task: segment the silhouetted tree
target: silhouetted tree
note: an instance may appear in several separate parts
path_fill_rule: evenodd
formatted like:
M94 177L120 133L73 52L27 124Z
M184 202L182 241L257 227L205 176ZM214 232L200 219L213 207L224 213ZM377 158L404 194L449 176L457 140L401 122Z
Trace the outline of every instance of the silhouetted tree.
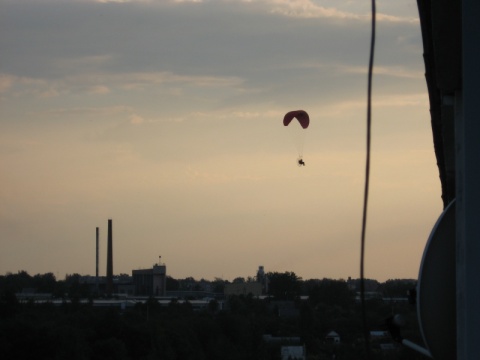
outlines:
M7 273L5 277L2 279L2 283L1 290L6 290L10 291L14 293L18 293L22 291L22 289L29 288L33 288L33 283L32 278L27 272L22 270L17 272L16 274L11 273Z
M297 276L294 272L287 272L281 273L275 272L271 272L267 274L269 281L269 294L273 296L278 299L293 299L300 295L301 289L301 278Z
M204 310L194 310L189 302L173 301L166 307L162 307L154 297L125 310L115 307L97 307L79 301L82 293L79 274L68 275L65 280L56 281L52 273L31 276L24 272L0 276L0 359L163 359L233 360L254 359L280 359L280 345L267 344L262 339L263 333L275 336L300 336L307 349L310 359L329 359L335 351L338 359L364 358L360 306L353 301L353 293L345 281L328 279L303 281L292 272L268 274L273 282L273 294L282 299L296 298L295 302L263 300L251 296L233 296L228 299L228 308L218 309L218 301L211 301ZM417 322L416 307L404 302L395 303L374 299L367 301L367 318L372 329L383 329L385 318L395 313L401 313L407 320L407 325L401 330L404 337L418 343L422 341ZM50 288L55 282L54 291L61 294L68 292L79 295L58 307L52 303L24 302L17 301L14 289L30 288L45 289ZM378 350L371 359L408 360L422 358L410 350L403 348L396 352L382 353ZM294 304L300 311L300 316L288 317L276 316L273 310L275 304ZM380 285L380 289L393 289L388 294L402 293L403 280L392 280ZM333 346L324 343L325 335L332 329L341 335L341 344ZM216 279L209 286L221 288L227 281ZM308 301L298 300L299 293L311 295ZM186 283L194 284L195 280L191 277Z
M180 289L180 282L170 276L167 276L166 279L166 290L169 291L175 291Z
M215 278L213 282L212 283L212 291L215 293L219 293L223 294L224 292L225 284L229 283L228 282L220 278Z
M5 290L7 291L2 291L0 294L0 318L13 317L20 309L20 305L15 294L12 290Z
M416 287L416 280L395 279L391 279L379 285L378 290L384 297L408 297L408 291Z
M81 275L77 274L68 274L65 279L65 283L67 290L69 298L89 298L91 295L89 286L85 283L81 283Z
M120 340L114 337L112 337L105 339L101 339L94 342L92 346L91 360L121 360L129 358L125 344Z
M45 274L38 274L34 276L33 277L32 282L33 286L36 290L36 292L41 293L53 293L55 289L56 285L56 279L54 274L52 273L47 273Z
M322 280L312 281L308 287L309 300L312 304L314 306L320 303L331 306L339 306L347 308L353 306L355 297L355 293L349 289L348 285L345 281L341 280L324 279Z

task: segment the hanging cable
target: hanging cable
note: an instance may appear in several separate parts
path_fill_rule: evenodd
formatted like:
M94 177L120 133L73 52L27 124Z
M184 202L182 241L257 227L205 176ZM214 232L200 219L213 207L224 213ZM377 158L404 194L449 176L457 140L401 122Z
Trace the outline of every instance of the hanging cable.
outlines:
M365 282L364 271L366 227L367 219L367 212L369 192L370 167L371 149L371 138L372 92L372 86L374 59L375 39L376 17L376 0L371 0L371 33L370 50L368 72L367 99L367 126L366 149L365 183L364 193L363 212L361 238L360 274L360 282L361 304L362 317L366 356L368 360L371 358L370 351L370 347L369 332L366 313L365 296Z

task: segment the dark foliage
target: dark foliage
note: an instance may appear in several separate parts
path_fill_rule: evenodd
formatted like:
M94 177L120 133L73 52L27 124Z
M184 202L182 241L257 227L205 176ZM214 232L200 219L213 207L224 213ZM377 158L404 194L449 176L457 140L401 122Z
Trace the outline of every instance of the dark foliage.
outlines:
M275 299L268 298L263 300L249 296L232 296L226 299L226 308L221 311L218 300L212 300L205 309L195 311L189 302L171 301L168 306L161 306L154 297L124 310L117 307L95 307L92 302L79 301L89 296L87 289L80 283L78 274L69 275L64 281L56 281L52 274L29 276L25 271L0 277L0 359L126 359L207 360L280 359L280 343L264 341L263 336L268 334L276 338L300 337L300 343L306 346L308 359L330 359L335 355L337 359L364 359L360 306L355 301L355 294L345 281L328 279L303 281L293 273L269 273L273 293L279 296ZM385 319L395 313L401 313L406 317L408 325L403 331L404 336L421 344L417 328L415 308L407 303L384 303L380 298L368 302L368 321L373 329L385 329ZM51 291L70 296L60 307L48 302L18 301L15 293L26 287L35 287L44 291ZM422 359L418 354L404 348L384 353L380 351L378 344L373 344L373 359ZM341 345L334 345L325 340L325 335L334 329L341 337ZM194 287L193 279L187 279L188 287ZM300 294L309 296L308 300L300 300ZM390 281L385 289L392 288ZM403 291L398 285L399 294Z
M381 292L384 297L393 297L391 298L400 297L407 297L409 292L416 287L416 280L392 279L379 285L378 291Z
M301 278L297 276L294 272L286 272L282 273L276 272L271 272L266 274L269 281L269 293L273 296L278 299L294 299L300 295L301 291Z

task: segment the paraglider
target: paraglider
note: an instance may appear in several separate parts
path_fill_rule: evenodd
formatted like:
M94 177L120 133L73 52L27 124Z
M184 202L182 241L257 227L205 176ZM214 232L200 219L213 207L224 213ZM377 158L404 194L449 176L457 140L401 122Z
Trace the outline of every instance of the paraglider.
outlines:
M283 121L284 126L288 126L293 119L295 118L301 126L304 129L308 128L309 124L309 116L307 112L303 110L294 110L296 111L291 111L286 114Z
M294 143L298 151L299 156L297 160L297 166L305 166L305 163L303 159L303 148L305 136L305 131L308 127L310 122L309 116L307 112L303 110L294 110L286 113L283 120L283 124L291 130L290 132Z

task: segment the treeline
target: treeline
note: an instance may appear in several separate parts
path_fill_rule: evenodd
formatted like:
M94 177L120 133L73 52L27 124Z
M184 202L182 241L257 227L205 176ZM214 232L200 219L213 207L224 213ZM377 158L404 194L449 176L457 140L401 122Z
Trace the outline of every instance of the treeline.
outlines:
M263 300L248 296L231 296L225 300L225 308L220 308L218 300L212 300L203 310L194 310L190 303L172 300L168 306L163 307L153 298L126 309L115 307L96 307L93 300L86 303L80 301L82 291L79 276L67 276L65 280L57 281L52 274L30 276L23 271L16 274L8 274L0 278L0 359L7 359L173 359L280 359L280 343L265 341L263 336L267 334L275 338L300 337L300 343L305 345L308 359L364 359L364 350L361 307L355 299L355 281L324 279L302 280L293 273L269 273L271 297ZM394 313L401 313L407 318L407 325L402 334L411 340L420 342L416 318L415 307L407 303L384 302L380 297L367 302L367 319L371 330L386 330L385 320ZM27 288L37 288L47 293L58 288L78 295L62 302L61 306L54 306L52 302L18 301L15 295L16 289ZM372 342L372 359L421 359L420 355L401 347L396 350L381 351L379 345ZM403 297L412 283L401 280L391 280L376 286ZM341 336L341 342L338 346L328 343L324 336L333 329ZM285 316L283 308L294 310ZM212 285L218 285L222 282L217 278ZM299 295L308 295L308 299L302 300ZM237 278L237 282L250 280ZM367 283L373 287L374 279Z
M65 280L57 280L53 273L37 274L33 276L29 275L26 271L20 271L17 273L9 273L3 276L0 276L0 294L11 293L18 293L31 291L35 293L41 293L50 294L56 298L62 298L66 296L74 298L87 298L92 296L90 286L82 281L82 276L78 274L66 275Z
M25 271L0 275L0 295L8 292L15 293L28 292L52 294L54 298L90 298L98 295L93 292L92 284L84 280L92 276L83 276L79 274L69 274L62 280L58 280L53 273L38 274L31 276ZM328 292L335 288L334 295L338 290L344 299L348 299L347 293L357 292L361 289L359 279L350 280L314 279L304 280L293 272L270 272L265 275L268 279L268 294L278 299L293 299L299 296L310 296L313 288L331 288ZM203 279L197 280L192 277L188 277L184 279L177 279L167 276L166 291L188 290L193 291L206 291L223 295L225 285L231 283L218 277L211 281ZM415 280L395 279L380 283L376 280L365 279L365 291L377 292L379 296L388 297L406 297L409 292L415 285ZM237 277L231 282L236 283L257 281L252 277ZM115 275L116 279L127 282L132 278L126 274Z
M189 302L181 303L174 301L164 308L153 298L132 308L106 307L95 307L93 302L65 301L61 306L55 306L51 303L19 302L14 298L2 298L0 306L0 359L7 359L168 359L234 359L280 359L280 343L264 342L263 335L268 334L276 338L299 337L306 348L308 359L359 359L363 359L364 349L360 308L352 299L337 298L340 302L328 295L329 285L324 284L327 288L313 288L315 295L307 300L286 301L262 300L247 296L232 296L228 298L226 309L220 310L217 301L213 299L205 309L195 311ZM382 329L384 319L392 313L392 305L374 301L369 303L368 320L373 329ZM378 345L372 344L373 359L421 359L415 353L403 348L387 352L380 351ZM395 306L395 311L402 313L411 321L415 316L415 310L409 305L400 304ZM278 310L288 302L298 311L298 316L282 316ZM326 342L325 335L333 329L341 336L341 344L335 345ZM416 334L410 330L409 339Z
M123 311L115 307L100 308L77 302L66 302L58 308L48 303L43 304L27 303L11 307L12 303L1 302L2 311L10 305L9 310L1 312L0 331L0 358L5 359L206 359L260 359L265 350L262 346L259 324L263 321L257 318L258 313L252 308L247 317L235 311L214 313L215 309L214 304L204 311L195 313L189 303L181 304L173 302L166 308L162 308L155 299L151 299L147 302Z

